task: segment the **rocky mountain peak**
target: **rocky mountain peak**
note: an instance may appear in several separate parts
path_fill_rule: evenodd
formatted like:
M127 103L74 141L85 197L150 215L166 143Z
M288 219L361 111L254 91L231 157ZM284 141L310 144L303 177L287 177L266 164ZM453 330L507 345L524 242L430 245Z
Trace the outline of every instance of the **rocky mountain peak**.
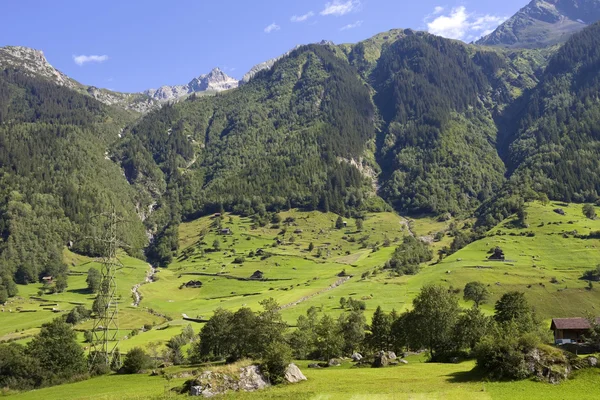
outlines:
M566 41L572 34L581 30L600 19L600 0L532 0L529 4L520 10L512 17L498 27L495 31L476 42L478 44L496 46L533 48L546 46Z
M20 69L31 75L37 75L51 80L58 84L74 88L77 84L64 74L53 67L47 60L44 55L43 51L21 46L6 46L0 48L0 67L12 67Z
M217 67L212 69L209 73L201 75L192 79L187 85L181 85L163 86L158 89L149 89L143 93L156 100L163 101L170 101L193 93L204 92L216 92L236 88L239 84L238 80L229 76L219 68Z

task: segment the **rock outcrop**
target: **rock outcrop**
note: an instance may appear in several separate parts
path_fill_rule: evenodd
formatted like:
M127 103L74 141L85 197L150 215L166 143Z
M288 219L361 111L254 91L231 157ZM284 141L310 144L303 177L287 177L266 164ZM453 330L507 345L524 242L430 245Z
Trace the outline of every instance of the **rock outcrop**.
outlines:
M201 75L193 79L186 85L163 86L157 89L150 89L145 91L144 94L157 101L171 101L194 93L209 92L218 92L238 87L238 81L226 74L218 68L214 68L210 73Z
M285 380L289 383L296 383L301 381L308 380L307 379L301 371L295 364L291 363L292 364L289 364L285 372Z

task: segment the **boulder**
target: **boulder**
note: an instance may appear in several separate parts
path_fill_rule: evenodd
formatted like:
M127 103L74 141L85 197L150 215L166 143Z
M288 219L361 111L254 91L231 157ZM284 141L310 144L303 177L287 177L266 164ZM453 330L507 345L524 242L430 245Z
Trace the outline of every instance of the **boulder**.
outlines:
M286 381L290 383L296 383L301 381L308 380L307 379L303 374L299 368L293 363L292 363L290 364L289 364L285 372L284 376Z
M341 362L339 360L335 359L330 359L328 363L328 366L331 367L336 366L340 366L341 364Z
M192 386L190 390L190 395L193 396L202 396L203 387L201 386Z
M372 367L377 368L385 367L389 365L389 360L386 352L382 351L381 351L375 355L374 360L372 364Z
M239 390L252 391L264 388L270 385L261 373L260 368L256 365L252 365L241 369L238 387L239 387Z
M597 367L598 365L598 360L597 358L593 356L588 356L590 357L586 357L585 360L590 367Z
M310 363L312 364L308 364L308 368L313 368L318 369L322 367L319 364L315 363Z
M395 360L397 358L396 354L392 351L388 351L387 354L388 359L391 360Z
M398 359L399 362L403 364L408 364L408 361L404 359Z
M363 359L363 356L359 353L353 353L351 357L351 359L355 362L357 362Z

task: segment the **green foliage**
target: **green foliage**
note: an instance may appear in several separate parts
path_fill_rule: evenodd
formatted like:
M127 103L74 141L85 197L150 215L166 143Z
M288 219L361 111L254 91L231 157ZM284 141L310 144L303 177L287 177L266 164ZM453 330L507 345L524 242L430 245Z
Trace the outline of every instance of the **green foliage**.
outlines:
M370 329L369 344L372 351L386 351L390 349L390 333L392 321L389 315L383 312L380 306L378 306L373 315Z
M413 301L413 309L411 312L410 325L406 326L408 330L409 342L411 346L423 347L428 349L432 360L455 348L453 341L453 330L459 316L458 299L443 286L425 285L417 296Z
M275 342L271 342L265 349L262 361L261 370L269 381L273 384L283 383L285 380L285 373L288 366L292 360L292 351L289 345L284 342L277 341Z
M594 206L590 204L586 204L582 206L582 211L585 216L590 219L596 219L597 216L596 213Z
M590 281L600 281L600 265L598 265L595 269L589 270L584 272L582 279Z
M419 272L420 264L429 261L433 258L433 253L428 244L410 235L404 238L402 244L396 248L391 259L386 262L386 268L392 269L400 275L413 275Z
M340 216L338 216L335 223L335 228L338 229L342 229L344 226L344 222L342 217Z
M129 117L105 106L91 97L11 69L1 69L0 74L0 188L0 233L3 239L0 246L0 275L13 278L20 283L36 282L43 276L50 275L56 277L64 273L67 268L62 265L62 249L69 239L73 241L75 250L91 255L98 255L100 248L88 238L96 234L99 222L89 217L114 207L131 222L123 225L119 235L122 240L130 245L131 254L141 255L141 249L146 243L143 227L135 212L136 195L122 175L119 166L103 158L108 145L115 138L121 125L127 122Z
M65 321L70 324L75 325L90 318L92 311L87 309L82 305L78 305L71 310L67 315Z
M88 270L88 274L86 280L87 286L90 292L95 293L99 291L102 279L101 274L96 268L91 268Z
M531 332L537 324L535 315L532 309L529 305L525 297L524 293L515 291L505 293L497 302L496 301L494 318L497 323L515 323L522 332Z
M397 41L385 47L371 76L376 93L374 100L385 122L385 137L381 152L380 164L385 178L382 188L382 196L398 209L438 213L463 211L479 206L479 201L487 199L502 183L504 167L493 145L496 133L490 114L482 107L479 98L489 83L480 68L474 63L463 45L430 35L412 35Z
M57 318L51 322L43 325L39 334L27 345L27 353L39 363L41 379L48 384L55 384L72 378L78 375L83 375L86 371L86 362L82 348L77 342L76 334L72 329L71 325L67 323L61 318Z
M474 281L466 284L463 293L463 297L465 301L474 301L474 306L478 308L482 304L483 304L488 300L489 296L489 291L487 288L487 286L480 282Z
M151 363L151 359L143 349L139 347L135 347L129 351L124 358L123 365L120 371L126 374L134 374L139 373L146 369L150 367Z

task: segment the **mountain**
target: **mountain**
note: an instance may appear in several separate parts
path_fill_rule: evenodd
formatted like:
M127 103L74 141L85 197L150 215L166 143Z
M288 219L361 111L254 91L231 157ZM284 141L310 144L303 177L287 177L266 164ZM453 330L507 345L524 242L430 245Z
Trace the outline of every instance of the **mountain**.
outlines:
M105 104L120 107L132 111L140 113L144 113L157 106L157 102L145 95L137 93L133 94L121 93L82 84L67 76L53 67L46 59L42 51L20 46L6 46L0 48L0 68L5 68L9 67L18 69L23 73L32 77L40 77L53 83L88 95Z
M534 0L516 14L497 28L494 32L475 42L480 45L531 48L542 47L564 42L573 34L581 30L600 19L600 0Z
M187 85L162 86L158 89L150 89L142 92L153 99L160 101L171 101L188 95L193 93L212 92L212 93L232 89L238 87L239 82L226 74L218 68L214 68L211 72L192 79Z
M114 208L128 220L119 235L130 247L128 251L140 257L148 240L135 206L145 200L127 183L118 164L110 159L109 149L123 128L134 121L135 114L106 105L88 95L69 88L72 82L48 68L47 72L57 79L64 79L61 85L39 76L44 71L22 68L4 67L0 72L0 282L12 282L12 278L21 283L36 282L43 275L64 276L66 268L62 260L63 247L69 242L73 242L73 249L84 254L96 255L100 253L100 244L89 239L102 224L102 220L93 216ZM36 63L42 65L39 53L27 52L28 56L37 58Z

